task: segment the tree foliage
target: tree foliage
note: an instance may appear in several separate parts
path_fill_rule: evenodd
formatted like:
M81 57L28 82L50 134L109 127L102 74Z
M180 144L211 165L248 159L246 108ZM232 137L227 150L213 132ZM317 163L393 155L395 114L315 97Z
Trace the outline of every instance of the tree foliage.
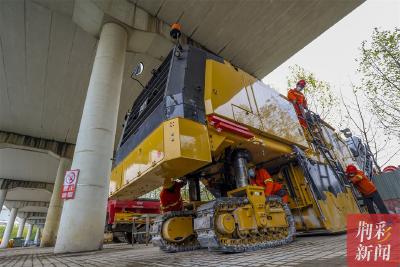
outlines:
M361 53L360 58L357 60L359 64L358 70L362 74L361 85L357 90L362 90L369 101L371 112L377 116L381 124L387 132L400 138L400 48L400 28L390 31L380 30L375 28L370 41L363 41L360 49Z
M210 193L202 183L200 183L200 192L201 198L203 201L207 201L212 200L214 199L213 195ZM155 189L152 191L141 196L140 198L155 199L159 199L162 188L163 187L158 187L160 188ZM189 189L188 185L184 185L186 186L182 188L181 193L183 199L187 201L189 201Z
M295 87L297 82L302 79L306 81L307 84L304 90L304 93L307 99L309 108L311 110L318 114L323 120L327 120L332 123L332 113L337 112L336 108L338 107L339 103L338 97L334 94L331 86L328 82L317 79L314 73L308 71L297 65L289 66L290 74L287 79L289 88Z
M11 239L15 238L17 235L18 229L18 225L16 224L14 224L12 232L10 238ZM29 240L33 240L35 236L37 230L37 226L33 226L33 227ZM6 225L0 225L0 240L3 235L6 227ZM25 238L26 238L27 232L28 234L28 229L27 225L25 225L22 237Z

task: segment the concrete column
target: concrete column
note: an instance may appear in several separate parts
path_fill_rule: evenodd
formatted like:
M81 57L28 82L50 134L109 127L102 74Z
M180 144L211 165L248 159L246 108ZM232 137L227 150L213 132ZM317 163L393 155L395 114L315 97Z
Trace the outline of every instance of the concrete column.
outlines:
M0 189L0 213L1 215L2 208L4 204L7 192L7 189Z
M59 226L60 220L63 204L61 197L61 193L64 179L65 173L71 166L71 161L66 158L61 158L58 168L57 175L55 181L54 187L47 214L45 224L42 235L40 247L50 247L55 245L57 233Z
M28 226L28 230L25 240L24 246L28 246L28 242L29 244L31 233L32 235L33 224L29 224Z
M5 230L3 234L2 241L0 245L0 248L7 248L8 243L11 235L16 217L17 216L18 208L12 208L11 210L9 219Z
M36 233L34 239L34 245L39 246L40 238L40 227L37 227Z
M20 223L19 224L17 235L16 237L22 237L25 224L27 219L27 215L24 215L21 219Z
M107 201L112 159L120 97L127 42L127 31L122 27L113 23L104 24L100 37L92 71L80 126L71 169L80 169L75 199L63 201L64 203L54 253L90 251L101 249L103 243Z

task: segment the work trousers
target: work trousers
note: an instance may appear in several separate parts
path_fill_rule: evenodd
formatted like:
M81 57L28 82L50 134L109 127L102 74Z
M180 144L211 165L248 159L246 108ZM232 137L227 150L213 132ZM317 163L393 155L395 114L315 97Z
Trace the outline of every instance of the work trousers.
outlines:
M377 213L374 207L374 202L377 207L379 211L379 213L384 214L389 214L389 212L384 203L381 197L378 192L379 191L376 191L371 194L366 196L363 196L364 202L366 205L369 213L371 214L375 214Z

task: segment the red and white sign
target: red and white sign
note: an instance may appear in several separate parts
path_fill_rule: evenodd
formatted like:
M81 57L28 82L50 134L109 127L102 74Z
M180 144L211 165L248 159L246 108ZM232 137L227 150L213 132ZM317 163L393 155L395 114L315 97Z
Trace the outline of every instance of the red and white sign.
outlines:
M75 195L76 187L79 174L79 169L75 170L73 170L67 171L64 180L64 182L61 195L62 199L73 199Z
M400 214L350 214L347 218L347 260L348 266L353 267L371 266L378 267L398 267L400 263Z

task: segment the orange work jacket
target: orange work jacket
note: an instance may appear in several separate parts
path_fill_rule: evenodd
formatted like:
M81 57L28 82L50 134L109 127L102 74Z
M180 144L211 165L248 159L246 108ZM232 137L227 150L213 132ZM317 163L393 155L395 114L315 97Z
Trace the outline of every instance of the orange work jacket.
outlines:
M266 169L259 169L257 170L256 171L256 179L251 181L251 184L259 186L264 187L264 192L266 197L270 196L271 195L278 195L278 192L283 188L282 184L278 182L274 182L271 176ZM289 202L288 201L288 196L286 193L282 198L285 203Z
M178 211L183 210L183 201L182 199L180 189L186 184L184 183L174 182L173 188L169 189L163 188L160 194L160 207L162 212L164 213L170 211Z
M350 179L351 181L357 189L363 196L367 196L377 191L377 190L375 186L367 177L361 170L358 170L355 176L351 177Z
M274 183L271 177L271 176L266 169L257 169L256 172L256 178L250 182L252 183L250 184L260 186L265 188L265 190L264 191L266 196L270 195L273 188L273 185Z
M290 102L294 101L296 102L296 106L301 106L306 109L307 109L307 101L303 93L294 89L290 89L288 92L287 98L288 98Z
M287 98L292 102L295 101L295 103L293 103L296 113L299 119L301 125L305 127L307 126L306 123L305 118L303 118L303 115L300 107L304 108L302 109L307 109L308 107L307 101L304 95L300 92L295 89L290 89L288 92Z

